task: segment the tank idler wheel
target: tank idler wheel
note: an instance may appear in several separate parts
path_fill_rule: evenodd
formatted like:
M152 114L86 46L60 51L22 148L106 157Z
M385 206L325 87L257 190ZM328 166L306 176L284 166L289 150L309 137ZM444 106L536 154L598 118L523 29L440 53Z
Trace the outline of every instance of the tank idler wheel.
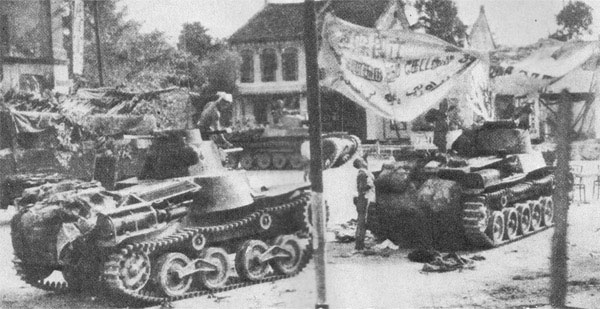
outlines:
M278 246L286 251L286 256L279 257L271 260L271 265L277 273L284 275L291 275L297 272L300 266L304 254L298 238L294 236L290 235L281 235L276 238L274 242L275 246Z
M227 252L224 249L216 247L210 247L203 251L200 257L203 260L211 264L216 268L211 271L202 271L198 272L199 279L203 286L210 290L217 289L223 287L227 281L228 277L228 271L230 265Z
M541 205L538 201L534 201L529 203L530 210L531 216L531 228L534 232L535 231L540 229L543 218L542 219L543 213L543 211Z
M517 236L518 231L519 227L519 221L518 214L516 210L512 208L507 208L503 210L505 225L505 235L507 239L512 240L516 238Z
M497 245L501 243L503 239L504 235L505 229L504 217L501 211L494 211L491 215L489 220L488 227L486 232L492 241L493 245Z
M249 170L253 168L254 164L254 157L250 154L247 153L242 155L239 161L240 165L242 168L243 169Z
M174 252L162 254L156 264L153 277L157 285L159 290L167 296L172 297L183 295L184 293L188 291L192 283L192 276L186 276L181 278L180 273L184 271L191 262L187 256L181 253Z
M544 201L543 206L543 217L542 215L543 220L543 224L546 226L550 226L553 224L554 214L554 207L553 200L551 196L547 197L543 197Z
M122 256L122 260L120 262L119 277L125 289L132 291L138 291L142 289L150 279L151 271L151 265L149 257L145 253L138 251L129 251L128 253Z
M286 154L278 153L274 153L272 157L272 164L274 168L282 170L283 169L287 166L287 157L284 155Z
M256 155L255 153L255 158L256 164L259 169L269 169L271 166L271 155L268 153L257 153Z
M530 233L531 223L531 211L528 205L526 204L519 204L518 206L517 204L517 209L519 216L519 233L523 235L526 235Z
M235 255L235 267L238 274L242 279L253 281L258 281L265 277L265 276L269 270L268 263L260 261L260 257L268 250L268 245L262 241L258 240L248 240L242 244L242 245Z
M291 154L289 155L288 160L290 163L291 168L296 169L302 169L304 166L304 160L301 154L296 154Z

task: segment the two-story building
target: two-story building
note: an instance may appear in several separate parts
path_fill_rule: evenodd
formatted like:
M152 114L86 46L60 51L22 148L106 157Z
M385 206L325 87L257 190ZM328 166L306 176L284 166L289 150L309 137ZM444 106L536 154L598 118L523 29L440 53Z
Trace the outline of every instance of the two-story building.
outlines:
M296 109L305 117L307 113L305 55L303 43L304 25L304 3L268 3L259 12L229 38L230 45L241 55L242 63L238 83L239 94L234 111L234 117L240 118L247 117L253 118L259 124L266 124L270 122L271 107L276 105L277 100L283 100L286 109ZM377 139L381 136L384 120L370 113L339 94L322 89L322 122L324 131L345 131L359 136L363 141ZM315 2L318 15L318 26L325 12L332 12L337 16L352 23L367 27L374 27L383 13L390 9L390 5L394 0L334 0Z
M60 0L1 0L0 5L0 93L12 88L27 91L38 91L44 89L66 90L69 86L68 64L67 55L63 45L63 29L62 20L65 10L68 14L68 1Z

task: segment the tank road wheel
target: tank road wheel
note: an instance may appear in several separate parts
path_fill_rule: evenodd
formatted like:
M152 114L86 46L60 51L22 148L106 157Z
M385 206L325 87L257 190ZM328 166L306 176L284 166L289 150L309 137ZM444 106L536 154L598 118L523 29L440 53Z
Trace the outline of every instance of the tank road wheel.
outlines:
M502 242L505 230L504 216L503 216L502 212L498 211L494 211L491 215L489 221L486 233L487 233L491 240L493 245L497 245Z
M517 236L518 231L519 227L519 223L518 214L516 210L512 208L508 208L503 210L505 225L505 234L507 239L512 240L516 238Z
M251 154L247 153L244 153L240 159L240 167L241 165L242 169L249 170L253 168L254 164L254 158Z
M287 166L287 160L288 162L286 155L281 153L274 153L272 157L272 164L274 168L282 170L283 169Z
M269 169L271 166L271 157L269 153L257 153L259 154L255 154L256 165L257 165L259 169Z
M534 201L529 203L530 210L531 216L531 229L534 231L539 230L541 226L542 218L543 214L541 205L538 201Z
M267 251L268 247L263 241L257 240L248 240L242 244L242 245L236 254L235 261L235 267L238 274L242 279L253 281L261 280L268 273L268 263L262 263L258 260L260 256Z
M158 260L155 269L153 277L157 284L159 289L167 296L172 297L179 296L188 291L192 283L192 276L187 276L181 279L178 272L185 269L191 261L186 255L176 252L162 254Z
M301 154L296 154L290 154L288 158L288 160L292 169L302 169L304 166L304 160Z
M151 265L149 257L145 253L138 251L128 251L128 254L122 255L122 259L119 263L119 278L124 288L131 291L139 291L144 287L149 280L151 273Z
M210 290L220 288L224 286L228 278L228 271L230 266L227 252L224 249L216 247L210 247L203 251L200 258L206 260L206 261L215 265L217 269L214 271L199 272L198 276L203 286Z
M289 235L281 235L276 238L274 243L287 251L291 254L289 257L283 257L274 259L271 261L271 265L277 273L284 275L291 275L297 272L302 261L303 257L303 251L300 245L297 237Z
M543 224L546 226L551 226L553 223L554 210L554 206L552 197L547 197L543 198L545 202L543 205L543 217L542 215L543 220Z
M519 233L522 235L526 235L530 233L531 223L531 211L528 205L526 204L520 204L517 206L517 210L519 215Z

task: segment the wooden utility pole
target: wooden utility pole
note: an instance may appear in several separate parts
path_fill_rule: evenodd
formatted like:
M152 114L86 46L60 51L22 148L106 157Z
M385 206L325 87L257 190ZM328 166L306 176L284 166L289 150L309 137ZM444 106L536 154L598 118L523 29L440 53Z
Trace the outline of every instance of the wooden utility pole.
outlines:
M322 152L321 129L321 124L318 61L318 44L316 26L316 20L314 0L305 0L304 29L304 45L305 49L307 94L309 118L310 152L311 161L310 164L310 178L312 189L311 205L312 209L314 230L317 235L313 235L313 244L316 275L316 280L317 300L315 308L320 309L324 309L329 308L326 296L326 278L325 265L326 267L325 220L323 205Z
M556 189L553 197L555 209L555 229L552 240L551 265L551 286L550 303L553 308L564 308L566 303L568 273L567 262L568 258L567 241L568 214L569 202L568 194L571 189L569 176L570 170L569 166L570 150L569 131L570 133L572 112L571 105L571 99L567 91L563 90L560 97L558 112L556 115L558 126L557 154L556 183Z
M99 32L100 24L98 5L99 0L94 0L92 8L93 8L94 20L94 29L96 44L96 52L97 64L99 83L100 86L104 86L103 77L103 69L101 51L101 44Z

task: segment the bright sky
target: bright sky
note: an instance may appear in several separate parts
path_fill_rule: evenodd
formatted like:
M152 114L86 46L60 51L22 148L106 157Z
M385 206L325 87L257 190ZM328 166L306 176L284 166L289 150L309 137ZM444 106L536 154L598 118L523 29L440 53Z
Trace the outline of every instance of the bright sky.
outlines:
M164 32L172 43L176 42L183 23L199 21L207 28L212 36L226 38L242 26L265 5L266 0L123 0L123 4L127 6L130 18L142 22L144 31L158 30ZM454 0L458 7L459 16L464 23L469 26L476 20L481 5L485 6L486 15L496 42L503 45L520 46L536 42L539 38L546 37L557 29L555 17L563 6L569 0ZM600 32L600 0L582 0L594 9L593 14L594 19L593 28L594 34L586 39L597 39ZM416 11L408 10L408 17L410 22L414 22L416 18ZM301 0L269 0L269 2L304 2Z

